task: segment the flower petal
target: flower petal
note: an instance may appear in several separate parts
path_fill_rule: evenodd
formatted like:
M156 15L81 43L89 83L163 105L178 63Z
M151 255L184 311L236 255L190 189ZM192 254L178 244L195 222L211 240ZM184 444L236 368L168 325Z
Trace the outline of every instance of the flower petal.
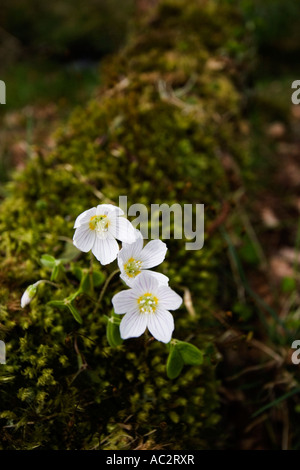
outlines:
M92 251L95 256L99 262L103 265L109 264L116 259L119 251L119 246L115 239L109 236L105 238L100 238L96 235L94 245Z
M145 293L149 293L156 294L160 286L157 279L152 274L150 271L143 271L137 276L136 277L132 287L137 296L143 295Z
M143 238L142 233L137 229L135 229L135 234L136 238L135 242L128 244L129 243L124 243L122 244L122 248L128 248L130 247L135 250L132 252L135 253L135 256L139 255L143 248L144 241Z
M77 217L75 221L74 228L77 228L83 224L88 223L91 217L94 217L92 216L96 215L96 208L94 207L92 208L87 210L82 213Z
M123 242L128 243L132 243L136 241L136 235L134 227L132 225L126 218L122 217L110 217L110 219L109 232L117 239Z
M30 297L28 292L26 289L21 298L21 307L23 308L31 302L32 298L33 297Z
M158 309L154 314L148 315L148 319L147 326L149 330L153 337L162 342L166 343L170 342L174 328L174 320L172 314L168 311L162 308L158 308Z
M147 315L139 314L137 311L126 313L126 315L122 319L120 325L120 334L122 339L127 339L131 337L137 337L144 333L147 326Z
M143 272L148 272L154 277L155 277L159 284L163 285L168 286L169 282L169 278L163 274L155 271L146 270Z
M118 261L120 260L122 264L126 264L131 257L135 260L140 260L140 256L143 246L143 239L138 238L137 240L130 244L126 243L123 243L122 248L119 253L118 256Z
M117 216L121 215L125 215L124 214L123 210L118 207L111 204L100 204L99 206L98 204L96 211L96 215L108 215L109 213L113 213Z
M125 283L128 287L132 287L134 283L136 278L138 275L135 277L130 277L126 275L125 271L122 271L120 267L121 272L120 277Z
M157 293L159 300L159 305L167 310L175 310L179 308L182 303L182 298L173 290L168 286L160 286Z
M131 289L127 289L129 290L124 290L120 292L113 296L112 301L113 306L116 314L121 314L126 313L133 310L137 308L137 299Z
M96 235L94 231L90 230L89 225L87 222L86 224L82 225L79 226L75 231L73 238L73 242L76 247L80 250L84 252L87 252L91 250L93 246L95 241Z
M164 261L166 255L167 249L167 245L160 240L152 240L146 244L142 251L141 255L141 259L143 262L143 267L146 269L151 268L160 264Z

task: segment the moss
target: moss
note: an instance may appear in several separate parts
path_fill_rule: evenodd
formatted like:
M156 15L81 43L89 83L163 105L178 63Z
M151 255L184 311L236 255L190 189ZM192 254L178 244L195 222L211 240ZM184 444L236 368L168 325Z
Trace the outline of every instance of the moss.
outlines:
M224 249L223 243L217 235L206 236L204 250L186 251L183 240L168 240L169 252L162 270L171 278L171 286L182 295L187 287L191 291L195 312L194 317L183 307L175 313L175 338L188 339L205 352L204 366L185 368L178 379L170 381L166 375L167 348L145 336L127 341L115 349L108 346L103 315L111 312L111 296L121 287L116 277L99 310L83 295L75 301L84 322L79 327L68 311L49 306L46 302L68 297L79 285L70 265L66 265L69 283L59 282L59 290L44 284L28 308L19 309L19 297L28 284L49 276L49 271L39 263L42 253L60 257L68 244L64 237L72 237L74 220L80 212L101 202L118 201L119 195L128 195L128 206L134 203L205 203L207 225L215 218L229 189L219 158L221 152L231 152L241 158L244 145L243 137L238 131L238 121L242 112L242 102L237 79L246 54L236 57L225 46L237 33L242 49L241 21L234 9L214 1L191 0L187 9L185 1L163 1L154 16L121 54L106 64L106 77L98 99L75 111L64 127L57 132L55 150L47 155L41 148L8 188L9 194L0 207L1 284L0 332L7 345L7 366L1 368L0 380L2 391L0 414L2 429L1 448L6 449L108 449L135 448L142 442L147 449L158 445L178 449L216 447L218 415L218 381L215 373L212 322L212 313L217 306L220 281L217 268ZM78 257L77 266L86 267L90 264L89 254ZM106 277L110 271L110 267L102 269ZM211 67L212 57L219 67Z

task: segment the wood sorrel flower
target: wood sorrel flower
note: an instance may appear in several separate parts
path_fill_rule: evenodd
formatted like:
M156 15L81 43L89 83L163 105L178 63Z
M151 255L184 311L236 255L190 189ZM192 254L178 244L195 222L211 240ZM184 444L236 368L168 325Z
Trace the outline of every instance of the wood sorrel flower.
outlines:
M21 308L23 308L30 303L35 296L37 292L37 289L38 285L43 281L37 281L37 282L31 285L29 285L23 294L21 298Z
M125 214L120 208L109 204L102 204L85 211L77 217L74 225L75 231L73 239L74 245L80 250L84 252L92 251L92 252L101 264L105 265L115 260L119 251L119 246L116 239L129 244L136 240L135 230L129 221L125 217L119 217Z
M147 243L143 249L143 238L140 232L136 229L136 234L137 238L135 242L131 244L124 244L118 254L118 264L121 272L120 276L126 284L131 288L136 279L141 273L146 271L157 279L160 284L167 285L169 281L168 277L160 273L152 271L148 271L148 269L156 266L163 262L165 258L167 247L165 243L160 240L153 240Z
M174 328L174 320L172 315L168 310L175 310L179 308L182 302L181 297L168 286L159 284L158 280L148 272L142 272L136 279L131 289L122 291L115 295L112 300L114 310L116 314L125 314L120 323L120 334L122 339L127 339L131 337L137 337L144 333L147 327L154 338L161 342L168 343L171 339Z

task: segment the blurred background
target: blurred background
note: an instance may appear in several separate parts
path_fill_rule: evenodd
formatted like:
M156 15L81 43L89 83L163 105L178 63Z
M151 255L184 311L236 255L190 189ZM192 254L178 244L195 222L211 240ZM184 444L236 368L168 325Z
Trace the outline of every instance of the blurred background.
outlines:
M1 2L0 13L0 76L7 84L7 104L0 109L1 128L0 147L0 182L8 179L9 169L22 166L28 152L28 147L38 140L43 141L51 147L50 135L60 119L65 118L76 104L84 104L91 96L93 91L101 82L101 60L106 56L118 50L125 42L132 28L137 8L135 0L126 0L122 2L115 0L93 0L86 2L78 0L57 1L46 3L36 0L5 0Z
M226 331L216 341L224 358L219 377L223 381L220 392L224 418L233 448L289 448L291 444L290 432L300 413L299 390L299 373L290 361L290 336L279 335L274 325L267 328L267 333L260 331L261 324L254 326L251 310L256 301L278 325L284 319L286 327L294 328L294 339L300 339L299 319L300 315L299 283L300 249L300 107L291 103L291 83L300 78L300 1L294 0L218 0L222 4L235 5L243 19L242 24L248 38L247 49L236 40L228 40L226 48L239 64L239 76L234 78L242 90L244 113L241 131L248 139L250 157L244 161L245 166L239 170L229 154L222 160L234 193L238 222L232 217L234 247L229 245L229 257L238 294L246 292L246 301L231 305L230 291L221 294L222 307L228 305L228 316L220 320ZM129 43L139 25L157 4L157 0L55 0L46 3L39 0L2 0L0 8L0 79L5 81L7 89L6 105L0 105L0 202L6 195L6 185L16 172L23 168L35 148L50 152L55 146L55 130L65 122L74 108L85 104L96 95L101 83L103 68L111 56ZM241 348L236 337L228 339L228 324L233 315L240 316L235 325L251 336L252 326L261 342L262 353L271 355L276 365L261 363L245 348ZM270 375L267 403L258 395L264 384L264 366ZM300 428L294 431L293 448L299 448ZM287 363L278 362L278 350L286 359ZM264 409L274 410L274 414L265 418ZM285 403L279 414L275 409L278 403ZM247 59L247 72L244 77L243 63ZM239 270L240 263L244 268L244 273ZM252 401L252 393L259 398ZM274 298L277 309L273 310ZM292 396L294 401L285 402ZM211 62L210 67L219 66ZM244 178L245 186L240 182Z
M122 48L134 30L137 22L155 6L158 0L90 0L86 2L68 0L45 3L38 0L2 0L0 10L0 78L7 83L7 105L0 108L1 131L0 140L0 182L8 179L10 169L22 166L28 152L28 146L33 145L36 139L43 139L51 147L51 130L57 126L59 120L66 117L72 108L87 101L92 95L93 91L101 84L101 63L103 58ZM237 3L245 19L245 24L253 33L251 46L258 52L259 63L256 63L253 77L262 96L266 98L275 96L285 109L289 102L290 84L299 70L300 19L300 4L295 0L243 0L239 2L235 0L225 0L230 4Z

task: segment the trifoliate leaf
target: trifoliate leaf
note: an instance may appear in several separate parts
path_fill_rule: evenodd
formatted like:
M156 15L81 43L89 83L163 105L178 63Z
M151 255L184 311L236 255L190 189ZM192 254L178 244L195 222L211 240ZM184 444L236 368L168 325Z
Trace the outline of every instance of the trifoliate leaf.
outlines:
M120 336L119 324L115 323L113 318L110 318L107 323L106 332L108 342L111 347L116 347L122 344L123 342L122 338Z
M104 283L105 277L104 273L103 273L99 271L93 271L93 279L94 287L98 287L102 284Z
M40 261L43 266L47 267L52 269L55 265L56 259L52 256L47 254L43 254L40 260Z
M83 274L81 280L80 287L80 291L90 295L94 294L93 293L93 277L91 273L89 271L85 272L83 270Z
M184 364L183 360L180 353L177 349L175 344L171 344L168 358L166 367L167 373L168 378L173 379L177 378L181 372L182 369Z
M79 312L76 308L72 303L68 303L67 306L71 312L74 318L78 323L82 324L83 322L82 318Z
M77 280L81 281L83 275L83 271L85 271L79 267L75 265L72 265L71 270L72 274L77 278Z
M78 323L82 324L83 321L79 312L73 304L72 301L74 300L78 293L76 291L76 293L69 297L63 300L53 300L48 302L48 305L55 307L62 308L68 308L72 314L74 318Z
M61 255L61 261L65 264L69 263L70 262L77 257L80 253L80 251L72 244L74 243L66 243L65 248L65 249Z
M56 281L60 280L65 271L65 269L63 265L61 260L55 260L55 264L53 268L50 280L52 281Z
M195 346L187 342L178 341L175 346L178 351L180 354L184 363L186 364L193 365L199 365L203 363L203 355L201 351Z

